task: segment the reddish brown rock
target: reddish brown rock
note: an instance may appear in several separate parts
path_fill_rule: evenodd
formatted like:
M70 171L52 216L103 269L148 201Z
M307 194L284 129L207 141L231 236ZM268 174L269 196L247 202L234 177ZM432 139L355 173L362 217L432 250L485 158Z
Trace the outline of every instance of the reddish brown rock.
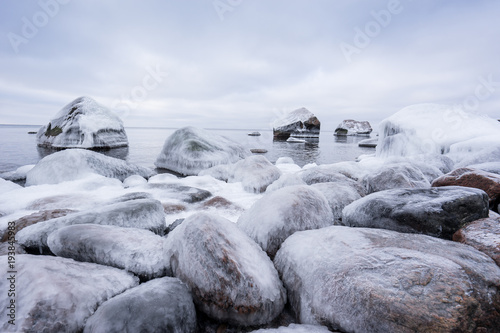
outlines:
M243 210L242 208L230 201L222 197L218 196L216 196L204 202L202 206L205 209L215 208L218 209L226 209Z
M488 255L500 266L500 217L490 217L475 221L457 231L453 236L454 241L467 244Z
M433 187L450 186L461 186L481 189L487 193L489 197L490 208L497 211L500 200L500 176L496 174L477 169L467 168L459 168L434 180L432 184Z
M187 208L187 207L181 204L162 203L162 204L165 214L170 215L168 214L173 214L181 212L186 210Z

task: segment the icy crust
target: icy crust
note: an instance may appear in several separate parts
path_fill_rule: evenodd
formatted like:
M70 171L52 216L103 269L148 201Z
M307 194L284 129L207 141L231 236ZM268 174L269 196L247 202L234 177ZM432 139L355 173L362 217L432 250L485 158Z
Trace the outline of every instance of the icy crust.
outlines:
M157 332L194 333L197 327L196 312L190 293L184 284L175 278L166 277L144 283L121 294L103 303L87 321L83 333L117 333L130 332L153 333Z
M384 190L399 188L430 188L431 186L429 181L420 169L408 163L394 163L392 164L385 164L380 168L366 175L361 182L367 194Z
M320 132L320 122L313 113L305 108L301 108L287 114L276 120L273 124L273 132L275 137L279 137L288 138L290 135L304 137L318 137Z
M19 332L81 332L87 319L101 303L137 285L139 280L131 274L119 269L88 263L80 263L70 259L48 256L16 255L16 314L15 329ZM1 324L1 332L9 332L13 328L5 317ZM7 309L10 299L5 295L1 295L0 302L1 309ZM0 280L0 287L7 292L9 288L9 282L5 277ZM0 258L7 263L7 257Z
M198 213L187 218L167 236L165 257L172 269L173 276L177 277L186 284L192 293L194 301L198 309L214 319L232 324L245 326L266 324L271 321L282 312L286 299L286 294L277 272L271 261L258 245L240 230L234 223L215 215L204 213Z
M333 225L334 221L333 213L325 196L319 191L309 186L300 185L286 187L267 194L259 200L248 210L243 213L238 220L237 225L242 230L259 245L271 257L273 257L284 240L297 231L315 229Z
M6 180L2 178L0 178L0 194L15 190L22 189L22 186L19 185L14 183L11 181Z
M150 169L135 165L122 160L106 156L97 152L81 149L68 149L46 156L41 160L27 173L26 182L26 186L46 184L55 184L68 181L85 178L90 174L98 174L106 177L120 179L118 180L123 181L130 176L135 175L139 175L145 178L153 176L154 172Z
M348 119L343 121L336 127L334 135L341 136L348 136L363 135L368 136L372 131L372 127L368 121L359 121Z
M57 148L109 148L124 147L128 146L128 139L121 119L114 113L91 98L85 96L76 99L61 109L48 125L42 127L37 134L37 141L39 146L43 146Z
M317 183L310 186L323 194L327 200L330 207L332 211L335 225L342 225L342 213L344 208L353 202L362 198L358 191L354 187L347 185L339 183Z
M164 267L163 252L164 238L145 230L93 224L84 224L82 225L73 225L61 228L53 232L48 236L47 243L52 253L61 257L71 258L78 261L90 262L124 269L137 275L142 279L150 279L165 276L169 268Z
M166 141L161 152L154 164L159 168L167 169L183 175L196 175L201 171L216 165L232 163L236 162L250 155L250 152L242 146L226 138L202 129L191 127L185 127L174 132Z
M459 242L467 244L488 255L500 266L500 216L493 214L495 213L490 212L490 217L474 221L456 232L453 236L453 240Z
M500 269L490 258L471 247L422 235L406 234L385 230L334 226L317 230L298 232L284 242L274 261L287 290L290 304L297 320L304 324L319 324L344 332L443 332L462 331L464 327L472 327L478 330L483 327L493 331L500 325L500 317L496 315L500 304Z

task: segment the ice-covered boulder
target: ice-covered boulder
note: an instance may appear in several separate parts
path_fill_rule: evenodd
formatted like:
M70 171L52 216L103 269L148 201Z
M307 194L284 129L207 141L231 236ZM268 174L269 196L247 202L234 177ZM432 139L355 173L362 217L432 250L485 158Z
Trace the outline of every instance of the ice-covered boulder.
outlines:
M322 165L316 166L302 170L299 174L303 180L306 184L310 185L318 183L327 183L331 182L340 184L344 184L356 188L361 195L365 195L365 190L358 181L357 177L348 170L344 170L344 168L340 167L335 164L329 165Z
M498 162L487 162L483 163L475 164L468 166L469 168L474 169L478 169L483 171L500 175L500 161L496 161Z
M11 181L0 178L0 194L15 190L20 189L23 187Z
M131 274L119 269L88 263L75 262L74 260L64 258L47 256L16 255L15 268L16 272L14 280L8 281L6 272L0 282L0 287L6 292L0 299L0 305L4 313L0 328L1 332L11 332L13 328L18 332L82 332L85 322L100 304L112 297L138 284L138 279ZM7 297L7 292L11 283L15 286L15 296ZM8 308L12 303L15 308L13 318L8 316ZM14 319L15 326L9 324L8 319ZM15 300L14 304L11 300Z
M358 121L350 119L342 121L335 130L334 135L339 136L354 136L356 135L369 136L373 129L368 121Z
M93 151L81 149L69 149L60 151L45 157L36 164L27 174L26 185L56 184L66 181L70 181L84 178L91 174L98 174L106 177L120 179L118 180L123 181L130 176L137 175L148 178L155 174L153 171L147 168L135 165L122 160L110 157Z
M450 186L438 188L420 189L395 189L376 192L354 202L344 208L342 222L345 226L387 229L407 233L420 233L440 238L451 239L453 234L465 224L488 216L488 196L484 191L472 188Z
M264 329L260 329L250 333L328 333L332 332L325 326L313 325L307 325L291 324L288 326L284 326L276 328Z
M295 137L310 137L315 138L319 137L320 131L320 122L313 113L305 108L301 108L284 115L273 122L273 134L276 139L288 139L290 136Z
M324 195L327 200L332 211L335 225L342 225L342 212L345 207L355 201L361 198L361 196L356 188L345 184L339 183L319 183L311 185L311 187L319 191Z
M378 143L378 137L374 137L376 138L371 138L359 141L358 144L359 147L370 148L376 148L376 147Z
M37 136L37 141L39 146L55 148L112 148L128 146L128 139L124 128L123 123L119 117L107 108L99 104L93 99L89 97L79 97L61 109L49 123L38 131Z
M158 192L157 197L162 200L169 199L174 199L188 203L194 203L202 201L212 196L212 193L206 190L189 186L182 185L169 183L148 183L146 188L154 191L154 193Z
M291 173L293 174L284 174L278 179L268 186L265 193L269 193L275 191L284 187L298 185L307 185L299 174L295 173Z
M238 143L234 142L227 138L202 129L191 127L185 127L174 132L171 136L166 139L162 150L155 163L158 168L167 169L183 175L196 175L201 171L220 164L234 163L250 155L249 151Z
M166 277L144 283L104 302L86 322L84 333L116 333L131 332L152 333L161 332L182 333L195 333L197 328L196 311L190 293L185 285L179 279Z
M378 169L366 175L361 181L367 194L384 190L399 188L429 188L431 185L421 170L408 163L399 163L395 164L385 164Z
M36 165L25 165L18 168L14 171L12 171L0 174L0 177L6 180L13 181L18 181L25 180L26 178L27 172L28 172Z
M324 195L318 190L306 185L286 187L267 194L256 202L253 206L242 214L238 220L237 225L242 230L259 245L270 257L274 257L282 242L295 232L302 230L315 229L333 225L334 221L333 214L329 204Z
M386 230L333 226L317 230L298 232L284 242L274 261L288 292L289 303L296 315L298 321L304 324L319 324L344 332L453 332L472 331L494 332L500 325L500 268L486 255L468 246L423 235L405 234Z
M286 294L277 273L271 261L258 245L244 233L232 222L221 217L205 213L197 213L187 218L167 236L165 257L172 269L172 273L187 285L192 293L194 301L198 309L214 319L232 324L245 326L266 324L271 321L281 313L286 302Z
M163 253L164 238L146 230L94 224L80 224L63 227L53 232L48 236L47 243L52 253L61 257L71 258L78 261L95 263L114 267L126 270L137 275L143 280L165 276L170 269L164 266Z
M148 181L143 177L139 175L134 175L127 177L123 182L123 184L125 188L134 187L140 186L146 184Z
M158 200L150 199L142 199L138 200L133 200L107 205L90 210L80 212L49 220L26 227L17 233L18 242L26 248L33 252L50 253L47 243L47 237L53 232L60 228L71 225L80 224L91 224L112 225L121 227L145 229L161 235L165 230L165 216L162 205Z

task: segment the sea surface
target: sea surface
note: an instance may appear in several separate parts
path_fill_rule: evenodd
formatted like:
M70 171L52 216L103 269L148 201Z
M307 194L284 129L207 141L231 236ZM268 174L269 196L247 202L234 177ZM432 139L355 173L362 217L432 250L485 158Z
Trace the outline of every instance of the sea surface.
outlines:
M269 152L261 154L273 163L280 157L290 157L301 167L308 163L327 164L343 161L352 161L362 154L373 154L376 149L358 147L358 142L369 137L335 137L332 132L322 131L318 139L307 139L307 143L292 143L284 141L274 141L271 130L259 130L260 136L251 136L247 134L256 130L209 129L209 131L225 136L243 145L249 149L265 149ZM0 173L15 170L19 167L30 164L35 164L42 158L56 151L39 147L36 143L36 135L27 133L37 131L41 126L23 125L0 125ZM113 149L101 152L107 155L123 159L136 164L154 169L154 163L162 148L165 141L176 129L164 128L132 128L126 128L130 147Z

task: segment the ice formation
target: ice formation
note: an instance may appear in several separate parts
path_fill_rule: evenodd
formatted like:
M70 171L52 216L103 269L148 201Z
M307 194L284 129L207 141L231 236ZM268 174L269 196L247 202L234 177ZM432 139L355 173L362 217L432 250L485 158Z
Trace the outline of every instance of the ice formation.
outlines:
M328 333L330 332L327 327L323 326L313 325L307 325L291 324L287 327L283 326L278 328L272 329L260 329L250 333Z
M334 135L339 136L352 136L359 135L368 136L372 131L372 127L368 121L359 121L348 119L343 121L336 127Z
M421 170L408 163L400 163L385 164L380 168L367 174L361 181L367 194L384 190L398 188L430 188L430 183Z
M345 207L355 201L362 198L361 196L356 188L345 184L339 183L333 183L319 183L311 185L311 187L319 191L324 195L328 202L331 208L333 215L334 220L334 224L341 225L342 217L342 212Z
M19 185L10 181L0 178L0 194L19 189L22 189L22 186Z
M319 137L320 129L320 122L313 113L305 108L301 108L286 114L273 122L273 134L275 138L282 139L288 139L290 136L295 137L310 137L315 138Z
M81 97L76 99L61 109L49 123L38 131L37 136L38 145L53 148L112 148L128 146L128 139L122 122L118 116L108 109L89 97Z

